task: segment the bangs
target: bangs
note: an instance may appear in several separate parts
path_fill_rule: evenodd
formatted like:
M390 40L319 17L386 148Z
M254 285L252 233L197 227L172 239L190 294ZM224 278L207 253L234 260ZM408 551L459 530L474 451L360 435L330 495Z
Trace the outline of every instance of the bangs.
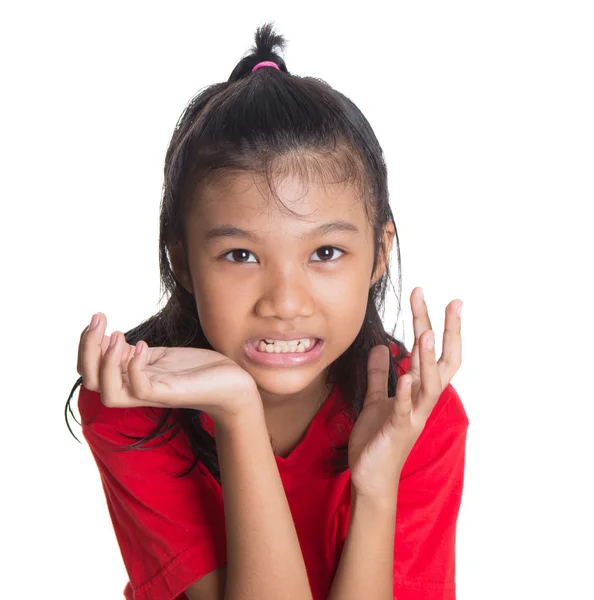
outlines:
M245 154L238 154L234 165L212 169L201 173L194 181L194 191L192 204L200 201L202 190L206 187L230 190L237 177L250 173L264 181L269 192L274 201L290 214L297 216L295 212L283 203L278 192L278 186L287 179L293 177L299 182L303 195L307 194L308 188L312 183L320 186L330 194L342 194L349 188L353 190L354 202L363 201L366 207L371 207L369 187L364 166L352 148L346 142L326 149L312 148L301 148L290 151L280 156L266 151L257 156L251 155L248 161Z

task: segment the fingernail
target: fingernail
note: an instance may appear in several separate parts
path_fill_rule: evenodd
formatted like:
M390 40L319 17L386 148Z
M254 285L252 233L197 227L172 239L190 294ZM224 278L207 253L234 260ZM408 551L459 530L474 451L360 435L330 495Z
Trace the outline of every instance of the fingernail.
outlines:
M462 301L458 307L457 311L457 315L460 317L462 311L463 303Z
M423 290L424 289L420 288L420 299L424 301L424 295Z
M117 340L117 335L115 332L111 334L110 340L109 347L112 348L114 347Z
M434 346L434 334L432 333L427 337L426 344L426 348L429 350L433 350Z
M99 322L99 318L95 313L92 318L90 323L89 330L94 329L97 325Z

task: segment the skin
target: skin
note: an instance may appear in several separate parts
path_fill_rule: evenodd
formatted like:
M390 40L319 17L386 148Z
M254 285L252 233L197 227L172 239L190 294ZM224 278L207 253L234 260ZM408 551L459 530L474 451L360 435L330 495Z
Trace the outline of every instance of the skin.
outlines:
M344 187L334 195L312 185L307 196L292 196L296 206L310 208L297 219L245 195L255 186L249 185L237 194L206 194L205 216L187 221L190 236L189 269L184 268L183 254L171 252L176 277L193 293L205 332L215 351L184 348L149 348L142 340L135 348L124 343L122 333L112 333L113 347L108 347L105 316L98 312L81 337L77 369L87 389L99 391L106 406L183 406L204 409L217 418L226 503L230 523L228 547L235 554L229 579L236 586L231 593L244 595L244 583L254 586L254 597L278 595L277 590L291 589L297 597L308 597L307 577L294 526L270 448L256 443L263 438L258 414L266 412L266 428L275 427L284 448L290 450L315 413L324 394L323 376L328 365L350 345L363 320L368 289L384 271L381 262L372 277L371 230L362 207ZM408 373L400 377L395 398L387 397L388 347L373 347L368 358L368 389L361 414L354 426L349 441L349 466L351 471L352 519L329 599L345 600L363 597L393 598L393 537L399 474L441 393L461 364L460 301L453 300L446 308L442 357L436 362L431 322L419 287L411 295L415 339ZM328 345L320 363L299 369L264 368L247 362L242 353L243 342L269 326L288 331L301 326L324 338ZM263 237L256 244L232 239L219 253L199 244L209 226L214 203L218 219L231 215L235 226L259 227ZM308 241L302 237L302 224L318 223L319 214L325 219L343 218L361 227L357 235L340 234ZM226 566L221 566L194 583L186 592L189 598L220 599L227 576ZM349 263L327 264L309 259L316 249L329 245L348 251ZM254 253L247 263L217 265L215 260L237 247ZM250 388L257 383L258 405L240 402L232 420L239 389L253 398ZM389 255L394 231L388 226L383 240ZM293 186L289 181L283 197L286 204ZM277 580L271 581L269 572L278 573ZM192 284L200 280L200 290Z
M232 359L253 377L262 399L268 428L277 455L287 455L299 441L331 390L324 382L326 370L350 345L360 330L364 318L369 289L384 272L381 261L373 275L373 230L366 216L363 203L350 185L310 183L305 189L296 177L288 176L277 184L277 191L283 203L298 215L292 215L267 194L264 181L249 173L242 173L203 190L186 221L188 252L187 266L180 246L169 248L173 270L179 282L194 296L204 333L214 349ZM244 343L269 329L287 331L305 330L325 341L320 360L309 365L288 368L262 366L248 360L243 349ZM339 219L356 225L358 233L336 232L308 239L304 235L318 224ZM211 228L231 224L259 235L258 242L242 237L230 237L207 240L206 234ZM395 231L391 223L386 226L384 240L389 256ZM336 246L335 250L323 250L324 246Z

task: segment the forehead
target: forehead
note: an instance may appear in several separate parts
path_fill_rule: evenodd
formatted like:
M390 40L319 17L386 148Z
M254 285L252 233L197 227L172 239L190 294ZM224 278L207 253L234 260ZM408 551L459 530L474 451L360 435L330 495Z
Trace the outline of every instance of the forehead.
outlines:
M329 183L317 180L304 181L298 174L286 174L269 182L264 175L248 172L238 172L224 175L208 185L203 186L198 195L190 220L201 229L228 223L274 230L280 228L284 231L290 228L307 230L309 225L339 218L353 223L362 231L366 231L367 220L363 198L356 188L347 181Z

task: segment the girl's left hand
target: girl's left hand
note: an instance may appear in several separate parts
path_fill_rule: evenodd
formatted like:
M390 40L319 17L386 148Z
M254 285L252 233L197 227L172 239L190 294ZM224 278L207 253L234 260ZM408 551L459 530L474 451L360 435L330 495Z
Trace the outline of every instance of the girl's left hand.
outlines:
M441 394L461 365L461 320L456 311L463 303L459 300L451 301L446 308L445 325L441 358L436 362L434 344L429 348L427 344L434 336L421 288L416 287L411 294L411 302L415 340L410 359L410 367L406 374L399 377L395 397L389 398L387 393L388 367L391 356L388 346L377 345L369 352L368 365L368 388L361 413L354 424L350 434L348 456L353 490L360 495L390 502L395 502L401 470L411 450L422 431L429 416Z

